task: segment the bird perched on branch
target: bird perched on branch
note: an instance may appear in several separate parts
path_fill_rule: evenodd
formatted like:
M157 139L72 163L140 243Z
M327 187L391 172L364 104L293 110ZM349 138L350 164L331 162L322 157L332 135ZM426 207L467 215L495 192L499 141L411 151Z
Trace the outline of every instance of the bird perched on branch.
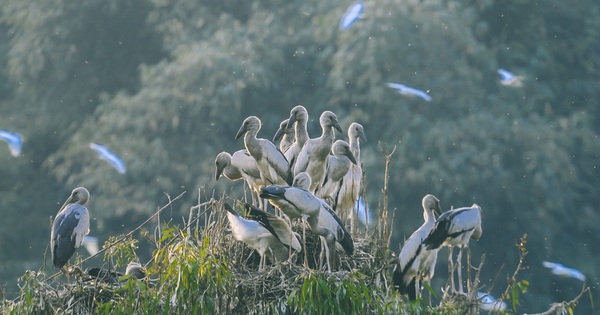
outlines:
M420 290L419 285L420 281L419 277L422 277L428 281L433 277L437 255L439 249L426 249L423 242L435 225L435 215L441 213L441 209L439 201L435 196L428 194L422 200L424 222L404 243L398 257L398 262L394 270L393 275L394 286L398 289L400 293L407 294L411 300L415 300Z
M457 259L457 269L459 285L459 292L464 294L462 282L461 263L462 252L468 245L470 239L478 240L482 234L481 218L482 210L476 203L469 207L458 208L445 212L437 219L434 227L423 242L428 250L433 250L443 246L449 246L449 256L448 260L449 266L449 275L452 292L456 292L454 284L454 265L452 259L453 247L457 245L460 249Z
M296 252L301 252L301 246L296 236L292 231L289 225L281 218L261 210L254 206L247 203L243 204L246 210L246 218L243 217L232 208L229 204L225 203L224 206L227 211L227 217L230 223L231 229L233 234L236 239L247 244L258 252L261 258L259 265L259 270L263 270L266 265L266 255L271 254L276 260L283 261L289 258L290 247Z
M89 213L86 206L90 196L89 191L83 187L77 187L72 192L60 209L53 222L52 226L50 243L52 260L54 266L66 273L64 266L69 260L75 251L82 243L84 235L89 234Z

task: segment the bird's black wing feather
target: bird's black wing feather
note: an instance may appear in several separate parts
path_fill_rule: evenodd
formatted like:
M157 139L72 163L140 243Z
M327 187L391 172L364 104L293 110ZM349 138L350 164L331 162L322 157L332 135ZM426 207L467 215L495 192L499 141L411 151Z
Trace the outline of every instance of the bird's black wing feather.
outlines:
M67 207L66 211L62 211L56 218L53 225L53 240L52 257L53 263L56 268L62 268L68 261L75 251L75 238L72 237L74 229L79 224L79 211L69 211Z

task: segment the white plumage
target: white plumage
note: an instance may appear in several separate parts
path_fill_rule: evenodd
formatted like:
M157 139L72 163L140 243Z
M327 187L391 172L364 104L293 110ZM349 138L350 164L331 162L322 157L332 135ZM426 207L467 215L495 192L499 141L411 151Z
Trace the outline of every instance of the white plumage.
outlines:
M435 225L435 213L440 213L441 209L439 201L435 196L428 194L422 200L424 223L415 231L411 235L404 243L398 257L398 262L394 270L393 277L394 285L402 293L408 294L410 299L415 299L419 292L419 279L417 278L421 276L428 281L433 277L435 265L437 258L438 249L426 249L423 242Z
M247 244L258 252L261 258L259 269L264 269L266 262L266 255L271 253L276 260L283 261L289 258L289 250L290 246L296 252L301 252L301 246L296 236L292 231L288 224L282 219L269 213L263 211L249 204L245 204L247 212L247 218L242 217L229 205L225 204L227 215L231 228L233 234L236 239Z

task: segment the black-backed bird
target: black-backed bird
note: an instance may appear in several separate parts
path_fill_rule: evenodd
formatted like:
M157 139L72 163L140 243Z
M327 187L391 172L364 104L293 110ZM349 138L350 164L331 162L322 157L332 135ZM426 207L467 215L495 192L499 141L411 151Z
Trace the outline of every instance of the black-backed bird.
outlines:
M435 265L437 258L438 249L426 249L423 242L435 225L435 215L441 213L440 201L434 195L428 194L422 200L423 213L424 223L416 230L411 235L404 243L398 256L398 262L393 273L393 278L394 286L398 289L400 293L408 294L410 300L415 300L420 290L420 277L428 281L433 277Z
M89 191L83 187L78 187L73 190L68 198L58 212L52 224L51 237L50 241L52 261L54 266L66 273L68 272L63 267L69 260L76 250L82 243L84 235L89 234L89 222L90 216L86 206L90 196Z
M335 242L339 243L344 250L348 255L352 255L353 251L353 243L352 239L335 213L323 200L315 196L305 187L310 187L311 182L309 174L302 172L297 175L294 181L298 186L288 186L270 185L261 189L261 197L268 199L270 203L279 209L291 219L296 219L301 218L307 222L312 232L324 238L327 246L324 246L326 259L328 270L331 270L331 261L332 259L331 250L335 250ZM305 229L303 224L303 242L306 247L306 242ZM307 262L307 254L305 250L305 265Z
M246 211L246 219L238 213L229 205L225 202L224 206L227 211L227 217L230 223L231 229L233 234L236 239L247 244L258 252L260 256L259 270L263 270L266 265L266 255L271 254L277 261L283 261L289 259L290 247L297 252L301 252L301 246L296 236L292 231L289 225L281 218L261 210L254 206L247 203L244 204Z
M457 269L459 285L459 292L464 293L463 289L461 265L462 252L464 248L468 246L470 239L478 240L482 234L482 227L481 222L482 210L479 205L474 204L470 207L465 207L453 209L445 212L437 219L434 227L423 242L428 250L433 250L443 246L449 247L449 256L448 260L449 266L449 274L451 290L456 293L454 282L454 265L452 258L453 247L458 246L460 249L457 259Z

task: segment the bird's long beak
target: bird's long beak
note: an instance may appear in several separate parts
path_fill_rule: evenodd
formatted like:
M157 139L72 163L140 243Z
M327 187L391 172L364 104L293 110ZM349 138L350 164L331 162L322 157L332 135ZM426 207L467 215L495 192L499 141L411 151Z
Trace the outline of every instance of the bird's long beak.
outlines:
M215 172L215 180L217 180L218 181L222 174L224 168L219 166L217 166Z
M61 207L58 212L62 211L68 204L72 203L73 199L73 197L71 194L69 197Z
M352 152L350 151L346 151L344 155L348 157L352 163L356 165L357 163L356 159Z
M278 140L282 137L284 133L284 129L283 129L280 127L276 132L273 138L273 142L274 142ZM286 128L287 130L287 127Z
M367 140L366 136L364 132L365 131L361 131L358 135L359 138L366 142Z
M343 133L343 131L338 121L336 121L338 120L334 121L334 123L333 127L341 133Z
M247 130L247 128L245 124L241 126L236 135L235 138L236 139L240 138Z
M288 121L287 126L286 124L286 129L287 129L291 128L296 121L296 113L292 113L289 118Z
M433 211L435 219L436 218L440 216L443 211L442 210L439 204L438 204L432 209Z

